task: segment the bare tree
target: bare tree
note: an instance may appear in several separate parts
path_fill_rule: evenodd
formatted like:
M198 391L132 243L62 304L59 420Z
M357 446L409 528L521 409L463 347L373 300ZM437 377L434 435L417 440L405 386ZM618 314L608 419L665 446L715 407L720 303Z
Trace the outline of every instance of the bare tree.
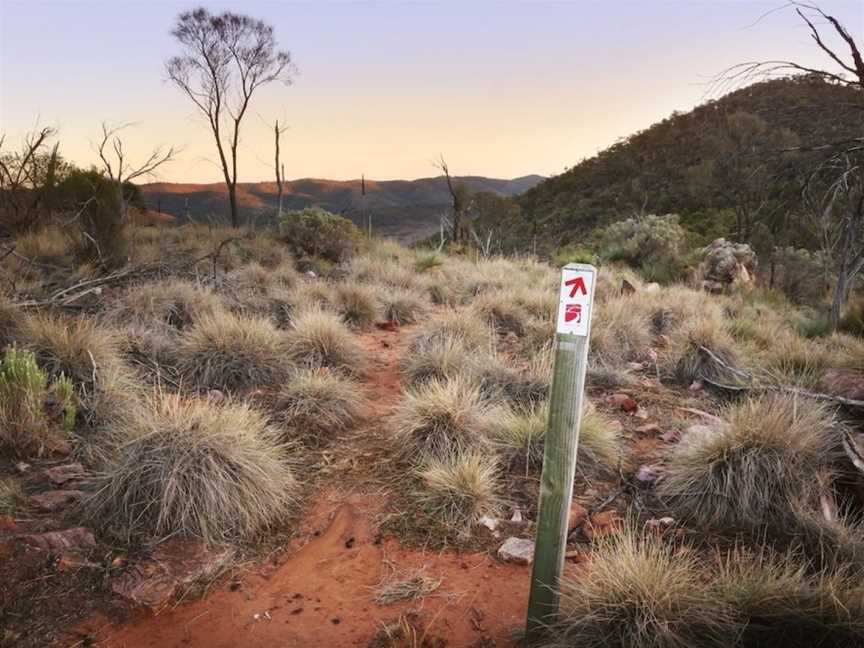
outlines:
M452 231L451 238L454 244L459 244L468 241L468 228L465 222L465 189L461 186L454 186L449 171L449 167L442 153L435 166L441 170L445 177L448 190L450 194L453 217L452 222Z
M277 50L272 26L248 16L227 12L216 15L202 7L182 13L171 33L182 47L182 54L169 59L166 66L169 79L181 88L206 118L216 144L219 160L228 191L231 222L234 227L240 226L236 197L238 148L240 140L240 127L254 94L260 87L275 81L290 83L294 69L288 51Z
M132 124L122 124L111 128L103 121L102 126L102 136L97 149L106 173L111 180L116 183L119 196L121 211L121 220L125 222L128 218L128 206L124 189L124 184L145 176L152 175L162 165L170 162L175 158L177 151L173 146L164 151L162 147L154 148L145 160L137 165L128 161L120 133Z
M278 119L276 119L274 127L275 151L275 169L277 189L277 220L281 220L283 209L284 166L280 160L280 140L281 134L288 130L287 125L280 128Z
M0 228L8 232L24 227L35 227L38 223L38 211L46 190L54 183L59 162L58 146L55 144L50 153L46 152L49 140L56 135L56 130L49 127L43 127L27 133L19 151L4 152L5 135L0 136L0 209L2 220Z

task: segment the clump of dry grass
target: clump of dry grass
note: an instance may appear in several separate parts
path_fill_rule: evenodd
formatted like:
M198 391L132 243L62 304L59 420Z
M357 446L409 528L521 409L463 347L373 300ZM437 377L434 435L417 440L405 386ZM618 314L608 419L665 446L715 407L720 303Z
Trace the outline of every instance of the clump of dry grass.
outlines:
M429 457L446 458L460 451L485 444L488 433L500 412L492 407L479 390L470 380L460 376L446 381L432 380L425 384L406 391L402 399L393 412L390 421L396 442L406 455L416 461Z
M489 350L492 342L492 332L489 326L468 310L463 309L459 310L454 309L441 314L426 323L412 335L409 344L409 353L426 345L433 345L438 344L448 339L459 339L464 346L471 352Z
M777 380L782 383L790 383L810 388L816 387L820 383L823 372L831 365L831 353L822 345L816 341L805 339L791 332L775 336L774 342L764 353L764 368Z
M354 424L360 415L364 401L359 384L352 380L325 370L305 370L297 373L273 394L271 405L276 414L277 420L284 424L292 438L297 438L314 443L332 436Z
M524 334L529 315L513 291L484 292L473 300L471 307L478 315L498 332L503 333L513 333L519 336Z
M401 362L401 368L409 383L416 385L433 380L445 380L472 373L476 360L472 356L461 337L447 336L436 339L433 343L425 342L417 345L406 353Z
M786 524L797 517L794 513L795 502L801 498L820 471L829 470L839 456L839 438L831 415L823 405L786 395L774 395L742 401L728 407L724 414L724 421L702 431L693 430L682 439L669 458L666 472L658 485L658 494L672 506L676 516L701 527L730 532L770 530L783 532Z
M846 569L833 573L811 572L802 556L791 554L773 556L763 551L756 553L737 550L720 560L718 572L711 586L718 599L737 612L743 629L736 645L766 648L808 648L815 646L830 648L844 648L864 643L864 599L858 582Z
M336 297L336 308L345 323L351 326L362 327L367 326L375 321L380 313L376 294L374 290L366 286L355 284L337 284L335 289Z
M526 473L539 471L542 466L545 440L549 417L548 402L533 407L508 410L498 418L490 436L493 444L507 461L510 468L524 469ZM577 477L587 480L598 478L606 479L616 476L622 457L622 442L620 435L607 418L598 412L591 403L586 401L580 427L576 469Z
M336 294L333 285L323 280L302 281L291 290L290 302L295 310L299 311L319 309L320 310L335 310L336 298Z
M643 359L649 354L652 342L651 325L647 316L635 307L633 300L628 295L609 299L597 303L591 326L590 352L593 361L610 367L619 368L627 362Z
M285 521L299 487L288 462L288 450L260 413L241 403L217 403L197 398L186 399L173 395L157 395L152 400L148 416L139 421L140 428L127 430L125 439L117 445L109 465L99 478L95 492L85 504L89 518L107 532L126 542L133 540L157 540L176 535L197 537L209 543L249 540L267 529Z
M629 524L620 534L600 543L593 553L586 571L562 584L561 615L550 627L551 638L542 645L546 648L564 648L569 646L635 648L727 648L734 645L738 629L733 611L716 597L704 581L702 568L695 553L687 547L675 548L652 535L640 536Z
M310 368L327 368L352 376L361 375L366 369L368 363L366 353L358 341L336 315L315 309L299 313L293 320L293 328L288 332L287 347L287 357L294 365Z
M116 302L109 307L106 316L109 321L124 324L131 324L143 322L163 324L178 330L189 327L202 317L214 315L221 307L221 301L217 295L207 288L189 281L173 279L132 287Z
M398 287L382 287L378 292L378 298L381 304L384 319L401 325L415 323L428 309L428 302L422 294L417 291Z
M402 601L415 600L426 596L437 590L441 583L441 579L431 577L427 575L424 569L411 570L406 572L399 572L394 569L390 575L381 581L375 591L374 600L378 605L385 606Z
M184 331L180 338L177 350L177 366L183 379L201 391L213 389L236 391L271 385L285 376L288 369L286 363L287 341L284 333L276 329L270 321L262 318L245 317L221 311L209 316L202 317L196 325Z
M670 336L668 345L661 358L661 366L665 373L672 376L681 384L688 385L696 381L703 381L714 387L736 389L749 381L749 374L741 368L743 364L738 347L721 322L709 317L701 317L680 327Z
M12 477L0 478L0 515L13 515L26 506L26 498L19 480Z
M425 512L444 526L463 534L469 533L472 526L485 516L495 516L503 507L498 476L497 457L476 450L458 451L445 458L430 458L418 471L419 483L418 502Z
M549 378L551 371L551 356L547 359L541 356L539 365L520 368L512 366L497 356L490 356L478 359L474 364L474 374L484 396L493 401L505 401L511 405L523 408L529 408L548 398L550 385ZM543 359L548 360L549 367L542 367Z
M97 381L100 375L108 373L122 365L119 354L120 340L115 332L100 326L92 319L84 317L68 319L47 315L37 315L23 319L21 323L21 337L24 347L33 352L39 365L54 377L64 374L78 385L90 387Z

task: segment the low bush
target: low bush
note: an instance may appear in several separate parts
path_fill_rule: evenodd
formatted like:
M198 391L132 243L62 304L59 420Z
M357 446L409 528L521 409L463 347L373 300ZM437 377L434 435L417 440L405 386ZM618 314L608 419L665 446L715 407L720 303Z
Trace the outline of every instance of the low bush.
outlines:
M432 342L424 341L407 352L401 362L401 369L410 384L417 385L433 380L446 380L455 378L461 375L470 375L474 368L476 361L466 346L461 337L451 336L438 337Z
M338 216L318 207L309 207L302 210L288 212L280 222L280 229L286 242L291 248L294 254L299 257L319 257L334 263L343 262L355 254L361 236L359 231L353 223L344 217Z
M686 230L681 226L677 215L668 214L663 216L649 215L627 219L613 223L600 232L598 249L602 250L603 258L609 261L623 261L635 268L640 268L652 272L661 267L668 270L674 266L676 270L684 271L682 257L686 249ZM681 278L679 272L677 276L663 277L670 279Z
M297 373L290 380L275 391L271 400L271 406L276 414L276 419L285 426L290 438L301 439L313 445L332 438L340 432L353 425L360 415L364 401L359 383L326 370L305 370Z
M425 323L411 337L409 343L409 353L424 346L438 344L447 339L459 339L464 346L471 352L489 350L492 342L492 330L472 312L454 309L441 314Z
M491 355L485 358L479 358L474 364L474 375L484 396L491 401L502 401L514 406L522 408L530 408L548 398L550 386L549 379L551 372L551 362L545 371L530 367L518 368L509 364L499 357Z
M19 350L13 346L6 349L0 364L0 441L15 454L22 457L39 456L61 439L74 428L76 415L76 400L70 380L61 374L50 386L45 372L39 368L32 353Z
M670 337L667 347L662 355L661 362L662 367L667 376L673 377L681 384L686 386L698 381L703 381L710 386L721 389L728 388L734 389L748 382L748 375L742 366L743 364L738 346L720 321L708 317L700 317L692 321L681 325Z
M620 368L628 362L644 359L648 356L652 343L651 324L646 314L637 308L632 298L624 296L611 298L597 304L591 327L591 342L589 347L592 360L605 366Z
M172 279L131 287L119 300L108 307L106 317L110 321L123 324L138 323L144 321L167 325L178 330L182 330L192 325L201 317L214 315L221 307L221 301L217 295L210 290L198 284L188 281Z
M271 385L284 378L288 369L286 358L288 347L286 334L276 329L272 323L266 319L240 316L221 311L200 319L197 324L182 333L177 349L177 366L185 382L199 390L216 390L239 391Z
M378 292L378 298L382 307L384 319L400 325L415 323L428 310L428 301L423 294L414 290L395 287L382 287Z
M208 543L217 543L250 540L269 528L285 522L299 488L289 463L289 451L261 414L242 403L220 403L196 398L186 399L173 395L158 395L153 398L149 414L138 423L142 428L127 430L125 439L117 447L104 473L99 476L95 491L85 504L89 519L105 531L123 541L156 541L172 536L197 537Z
M338 317L332 314L315 309L299 313L292 321L293 327L288 333L286 359L297 366L309 368L327 368L351 376L361 375L366 369L368 363L366 353L360 344Z
M344 322L350 326L363 327L372 323L378 318L379 310L377 296L374 290L366 286L351 284L337 284L335 288L335 305Z
M489 292L480 295L474 299L471 306L478 316L497 331L503 333L513 333L520 336L524 334L527 321L529 317L528 313L518 301L514 293L505 291Z

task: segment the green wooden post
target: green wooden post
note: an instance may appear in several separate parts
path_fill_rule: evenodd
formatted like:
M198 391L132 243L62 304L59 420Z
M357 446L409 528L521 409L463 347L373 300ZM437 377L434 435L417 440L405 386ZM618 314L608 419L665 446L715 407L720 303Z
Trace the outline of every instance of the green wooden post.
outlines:
M555 339L555 353L540 491L532 579L529 599L526 637L529 645L544 636L546 626L559 611L559 582L563 571L570 504L572 495L586 371L596 269L591 265L569 264L563 268Z

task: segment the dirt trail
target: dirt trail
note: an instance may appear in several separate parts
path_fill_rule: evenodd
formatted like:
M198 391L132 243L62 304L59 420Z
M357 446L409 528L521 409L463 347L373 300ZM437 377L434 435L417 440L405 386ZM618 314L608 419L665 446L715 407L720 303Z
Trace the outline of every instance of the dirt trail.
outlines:
M396 403L400 390L399 364L410 328L395 331L373 330L360 339L377 364L367 383L371 406L366 424L334 447L324 484L301 522L302 530L295 541L264 564L256 564L219 583L200 599L180 604L157 615L141 612L119 626L103 618L91 619L79 630L96 636L96 645L114 648L171 647L233 648L241 646L380 646L413 644L373 643L377 632L407 614L432 646L513 646L512 633L523 624L530 574L529 568L502 564L487 555L424 551L401 546L395 539L377 539L373 521L384 505L379 488L364 478L381 442L381 419ZM401 572L423 568L428 576L442 580L439 589L425 598L382 606L374 603L375 588L394 568Z

